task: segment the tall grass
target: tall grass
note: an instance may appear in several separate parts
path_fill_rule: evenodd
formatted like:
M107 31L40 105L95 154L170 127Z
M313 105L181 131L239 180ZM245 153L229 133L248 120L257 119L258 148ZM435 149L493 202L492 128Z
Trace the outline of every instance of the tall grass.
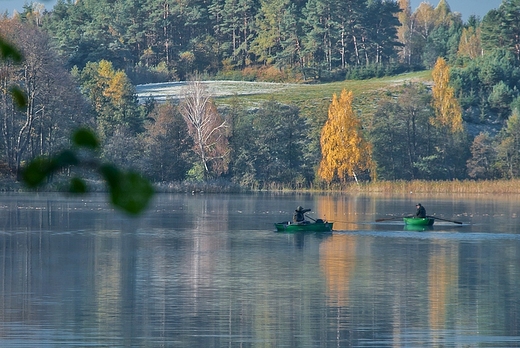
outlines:
M471 180L435 181L425 181L421 180L407 181L383 181L359 184L361 185L352 184L344 188L346 191L355 192L404 194L409 193L434 194L448 193L467 194L520 194L520 179L514 179L510 180L489 180L477 181Z
M309 187L304 187L292 185L286 185L279 183L271 183L260 186L243 187L225 180L220 179L207 182L189 182L155 183L156 192L169 193L239 193L265 191L276 192L296 192L365 193L399 195L412 193L417 194L496 194L520 194L520 179L502 180L490 180L476 181L472 180L434 181L419 180L409 181L381 181L361 183L357 184L353 182L344 185L336 184L327 185L323 183L316 183ZM26 188L17 183L7 180L0 180L0 192L15 192L26 191ZM60 180L45 187L42 191L53 192L67 192L67 188ZM105 192L106 188L102 181L89 180L89 187L91 192Z

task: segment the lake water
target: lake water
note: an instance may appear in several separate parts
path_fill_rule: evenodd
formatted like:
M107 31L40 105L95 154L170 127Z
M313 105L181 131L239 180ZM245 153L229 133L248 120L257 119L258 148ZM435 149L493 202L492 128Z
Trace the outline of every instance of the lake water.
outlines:
M73 198L52 194L4 194L0 196L0 347L520 347L520 196L421 196L274 194L251 195L158 194L148 212L138 218L129 218L112 210L101 195ZM308 216L335 221L334 233L276 233L273 223L290 219L297 205L314 209ZM429 215L463 223L459 224L439 220L428 230L406 230L399 219L376 223L376 219L413 213L417 202L423 203Z

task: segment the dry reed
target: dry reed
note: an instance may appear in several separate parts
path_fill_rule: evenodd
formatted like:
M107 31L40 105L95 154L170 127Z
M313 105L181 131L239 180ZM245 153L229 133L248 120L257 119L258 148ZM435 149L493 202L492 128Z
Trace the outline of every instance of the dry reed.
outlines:
M449 193L472 194L520 194L520 179L514 179L510 180L479 181L469 180L465 180L461 181L457 180L449 181L424 181L420 180L408 181L381 181L359 184L360 185L352 184L345 189L351 192L389 193L398 194L412 193L431 194Z

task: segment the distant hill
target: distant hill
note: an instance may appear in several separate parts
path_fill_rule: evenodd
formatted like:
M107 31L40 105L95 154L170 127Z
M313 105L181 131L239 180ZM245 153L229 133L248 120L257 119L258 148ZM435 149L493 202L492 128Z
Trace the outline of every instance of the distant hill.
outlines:
M361 114L372 114L381 96L404 84L418 82L431 85L432 81L429 70L418 72L403 74L391 77L377 78L366 80L351 80L339 82L316 84L277 83L238 81L223 81L213 80L204 82L210 94L217 100L219 105L226 105L230 97L238 96L245 104L249 103L253 106L261 102L273 98L281 103L300 105L317 105L321 103L328 103L334 93L339 94L343 88L354 91L356 106ZM148 98L152 98L163 103L168 99L182 99L182 90L186 85L186 81L144 84L135 86L138 99L142 102ZM465 129L472 138L482 132L487 132L495 136L502 127L502 123L491 120L477 123L465 121Z

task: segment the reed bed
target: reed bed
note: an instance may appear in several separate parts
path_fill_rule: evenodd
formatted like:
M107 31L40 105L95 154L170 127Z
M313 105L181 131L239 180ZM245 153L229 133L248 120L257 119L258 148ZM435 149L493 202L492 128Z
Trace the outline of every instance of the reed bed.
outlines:
M359 192L403 194L410 193L433 194L449 193L468 194L520 194L520 179L514 179L510 180L496 180L490 181L486 180L482 181L466 180L461 181L457 180L449 181L424 181L420 180L408 181L383 181L360 184L359 185L353 184L346 188L349 192Z
M156 192L170 193L239 193L264 191L269 192L301 192L358 193L391 194L397 195L414 193L423 194L520 194L520 179L502 180L487 180L479 181L469 180L435 181L416 180L412 181L380 181L361 183L349 183L345 185L336 184L330 185L320 183L307 188L300 185L288 185L273 183L260 186L243 187L225 180L220 179L206 182L191 182L159 183L155 184ZM0 192L14 192L27 191L27 189L18 183L7 180L0 180ZM59 180L36 191L59 192L67 192L66 185ZM106 187L103 181L88 180L89 192L106 192Z

